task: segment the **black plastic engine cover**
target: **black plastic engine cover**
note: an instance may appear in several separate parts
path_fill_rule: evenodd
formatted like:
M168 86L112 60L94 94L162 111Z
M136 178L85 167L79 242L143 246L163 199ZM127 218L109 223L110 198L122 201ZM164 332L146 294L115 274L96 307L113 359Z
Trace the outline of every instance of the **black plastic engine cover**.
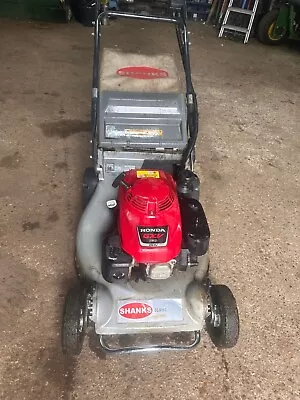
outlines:
M103 263L102 272L104 277L106 281L111 282L115 282L118 280L125 280L128 278L129 268L132 261L132 257L126 253L121 250L120 243L120 239L118 235L113 235L109 237L105 246L105 258Z
M185 247L190 251L192 255L201 256L205 254L208 250L209 246L210 232L207 220L202 206L198 200L191 198L179 197L179 202L181 211L182 225L184 247Z

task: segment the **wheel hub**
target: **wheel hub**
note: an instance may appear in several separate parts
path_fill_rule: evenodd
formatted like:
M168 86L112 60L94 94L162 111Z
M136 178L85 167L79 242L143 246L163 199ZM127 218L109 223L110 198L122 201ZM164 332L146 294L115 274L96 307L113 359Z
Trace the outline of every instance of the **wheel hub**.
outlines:
M210 323L216 328L220 326L221 322L221 317L219 309L217 306L218 305L213 305L211 309L211 318Z

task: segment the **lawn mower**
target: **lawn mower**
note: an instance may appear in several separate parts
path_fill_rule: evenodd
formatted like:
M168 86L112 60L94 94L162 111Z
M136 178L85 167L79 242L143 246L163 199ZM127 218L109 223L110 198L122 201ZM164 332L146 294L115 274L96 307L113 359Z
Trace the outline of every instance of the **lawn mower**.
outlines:
M281 1L274 6L268 13L263 16L258 26L258 38L262 43L272 45L278 45L282 43L287 39L300 40L300 0L291 0L287 1Z
M101 10L97 2L94 32L94 55L92 101L92 127L91 152L92 166L87 168L83 175L83 211L77 231L75 264L79 283L71 288L65 298L62 327L62 348L64 353L77 355L81 352L85 335L92 332L101 351L111 353L185 349L190 349L199 344L201 331L206 327L212 341L219 348L230 348L236 345L239 333L239 318L235 299L228 286L212 284L209 278L209 247L210 231L203 208L199 200L200 180L194 172L195 148L198 132L198 115L197 100L191 77L188 35L185 18L185 4L173 4L170 16L139 15L126 12ZM123 18L175 25L184 80L180 80L180 74L174 56L167 54L148 55L139 53L128 53L100 46L102 20L116 16L116 23L122 23Z

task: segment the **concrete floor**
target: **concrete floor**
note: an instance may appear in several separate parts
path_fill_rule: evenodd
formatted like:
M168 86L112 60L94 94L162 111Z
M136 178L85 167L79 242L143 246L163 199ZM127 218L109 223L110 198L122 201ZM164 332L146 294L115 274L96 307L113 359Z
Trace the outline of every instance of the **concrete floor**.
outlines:
M300 399L299 312L300 275L299 266L299 198L300 52L296 49L266 47L252 41L246 46L232 41L216 39L212 27L192 24L192 64L195 87L200 99L201 131L197 151L197 168L202 178L202 197L212 232L211 249L212 277L218 282L230 285L237 298L241 322L241 336L237 347L227 351L217 351L204 333L201 347L192 352L135 356L123 356L101 359L86 345L80 357L72 359L63 357L60 346L60 321L64 295L74 279L73 261L74 237L80 212L80 183L83 170L88 164L88 133L90 104L92 40L89 29L76 25L51 25L1 21L0 68L0 208L1 265L0 270L0 398L4 400L93 399L198 399L216 400L247 399ZM130 43L137 47L137 37L145 37L143 25L126 23L124 28L119 21L114 21L106 30L110 45ZM151 25L147 49L154 52L158 46L164 51L170 48L169 30L163 26Z

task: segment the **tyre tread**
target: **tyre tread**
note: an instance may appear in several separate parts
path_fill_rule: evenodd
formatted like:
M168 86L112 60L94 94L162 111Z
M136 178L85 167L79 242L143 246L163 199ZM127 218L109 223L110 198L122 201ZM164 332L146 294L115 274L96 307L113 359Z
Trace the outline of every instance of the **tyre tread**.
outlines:
M70 288L65 298L64 309L63 313L62 334L62 347L63 353L68 354L75 355L79 355L82 349L83 343L84 334L78 332L78 327L80 315L80 310L83 304L83 290L80 286Z
M219 308L221 316L221 327L216 328L211 325L210 322L207 322L207 329L212 341L216 347L221 348L230 348L234 347L237 343L239 336L239 316L236 301L231 291L227 286L223 285L216 285L211 287L211 296L213 304L217 304Z
M258 30L258 38L261 43L269 45L278 45L285 41L286 37L286 35L281 38L282 39L276 40L272 40L269 38L268 31L271 25L277 18L279 11L279 9L273 9L263 16L259 23Z

